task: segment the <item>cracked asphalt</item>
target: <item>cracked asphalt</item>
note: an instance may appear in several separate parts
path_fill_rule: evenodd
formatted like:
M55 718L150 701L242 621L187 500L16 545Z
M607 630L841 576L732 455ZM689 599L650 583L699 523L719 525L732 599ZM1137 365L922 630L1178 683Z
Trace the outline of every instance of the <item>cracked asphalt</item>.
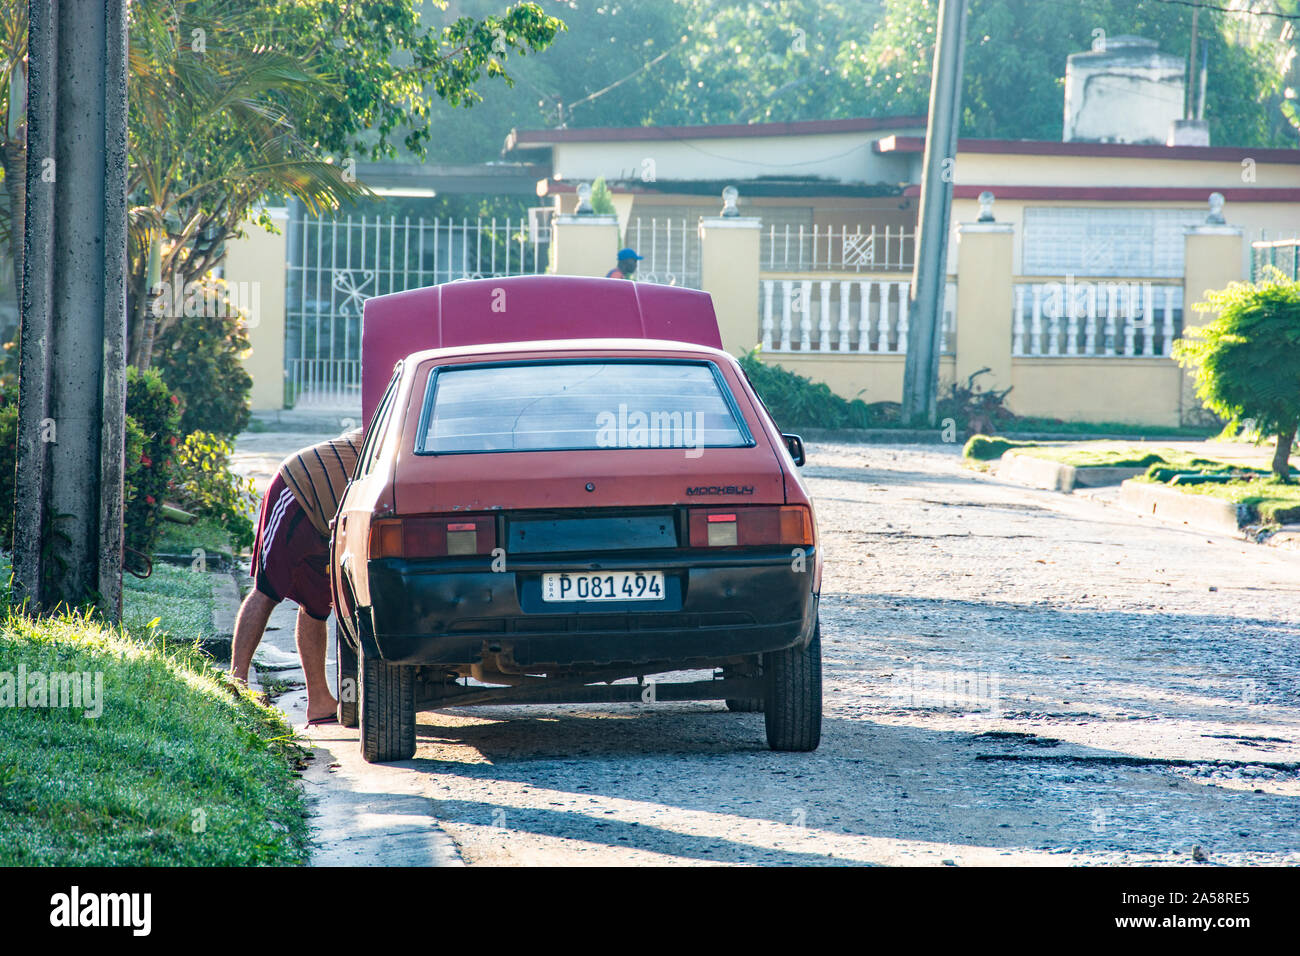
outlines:
M420 714L418 756L400 766L467 863L472 864L1246 864L1300 864L1300 631L1295 622L1300 585L1300 555L1157 523L1086 498L1026 489L963 469L954 447L812 444L805 473L814 492L826 561L822 608L825 698L824 742L814 754L775 754L765 747L761 714L733 714L711 703L448 709ZM348 738L339 728L317 728L315 738Z

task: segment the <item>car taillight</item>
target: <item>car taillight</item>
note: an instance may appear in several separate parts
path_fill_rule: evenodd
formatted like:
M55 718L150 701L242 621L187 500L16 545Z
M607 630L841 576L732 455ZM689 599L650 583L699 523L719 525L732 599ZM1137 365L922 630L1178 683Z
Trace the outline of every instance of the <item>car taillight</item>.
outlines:
M713 547L769 545L809 546L813 544L813 534L811 512L806 506L778 506L774 507L750 507L727 509L692 509L689 516L691 547Z
M496 546L495 519L490 517L457 517L413 517L375 520L370 527L369 555L372 559L390 557L417 558L485 554L490 554Z

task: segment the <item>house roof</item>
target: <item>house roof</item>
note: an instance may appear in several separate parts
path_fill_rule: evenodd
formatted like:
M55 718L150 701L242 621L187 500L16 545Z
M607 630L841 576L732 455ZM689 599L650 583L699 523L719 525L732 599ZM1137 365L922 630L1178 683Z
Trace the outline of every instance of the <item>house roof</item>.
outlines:
M926 126L926 116L895 116L746 124L666 126L607 127L552 129L512 130L505 142L505 150L547 148L558 144L575 143L640 141L670 141L690 139L719 139L749 137L794 136L862 132Z
M958 152L1012 155L1066 156L1174 160L1222 161L1238 162L1249 157L1257 163L1300 163L1300 149L1285 148L1168 146L1135 144L959 138L957 146ZM879 153L919 153L924 151L925 137L892 135L880 138L873 143L873 150Z

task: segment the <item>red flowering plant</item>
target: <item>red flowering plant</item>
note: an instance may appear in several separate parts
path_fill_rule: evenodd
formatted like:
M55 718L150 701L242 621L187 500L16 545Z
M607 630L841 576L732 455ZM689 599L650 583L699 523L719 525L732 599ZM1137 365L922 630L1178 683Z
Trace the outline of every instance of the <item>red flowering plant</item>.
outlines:
M153 553L160 529L161 503L167 492L173 469L174 451L182 413L179 401L155 371L140 372L130 367L127 374L127 426L124 515L125 521L125 564L128 569L140 570L146 565L145 558Z

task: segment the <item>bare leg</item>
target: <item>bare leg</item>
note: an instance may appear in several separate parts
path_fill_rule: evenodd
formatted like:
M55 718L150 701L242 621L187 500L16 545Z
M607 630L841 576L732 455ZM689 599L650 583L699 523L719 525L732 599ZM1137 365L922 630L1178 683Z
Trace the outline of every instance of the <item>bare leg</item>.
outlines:
M299 654L307 685L308 701L307 720L313 720L329 716L335 713L338 703L329 691L325 668L327 633L326 622L313 618L300 608L297 617L295 635Z
M231 674L235 678L246 683L252 658L263 636L270 615L277 603L254 587L249 593L242 603L236 621L232 645L232 663Z

